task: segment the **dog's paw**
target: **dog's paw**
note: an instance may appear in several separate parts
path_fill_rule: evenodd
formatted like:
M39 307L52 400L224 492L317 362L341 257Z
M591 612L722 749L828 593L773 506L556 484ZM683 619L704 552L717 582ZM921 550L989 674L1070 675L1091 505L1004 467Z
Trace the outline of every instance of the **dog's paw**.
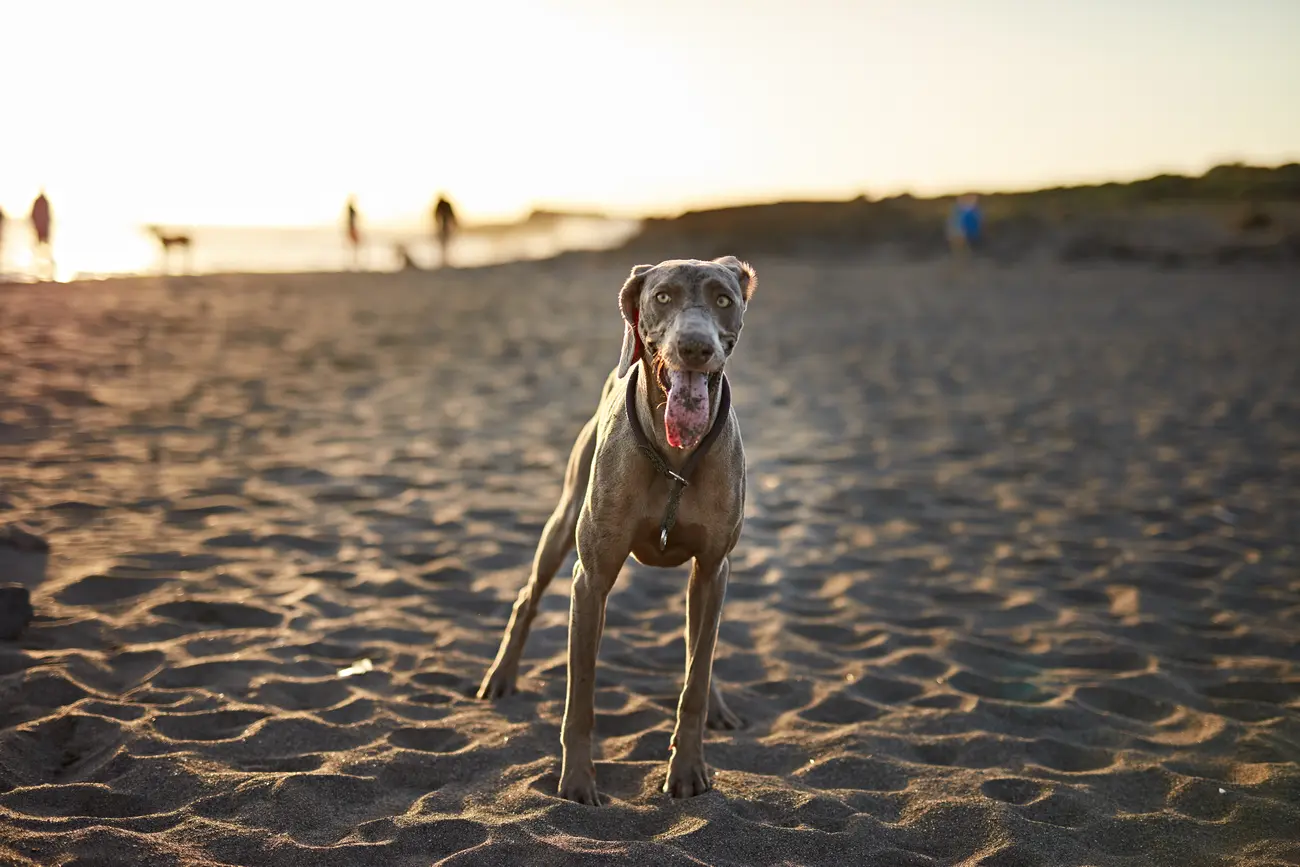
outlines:
M733 712L719 697L714 697L710 702L706 719L706 726L711 730L731 731L744 728L745 724L744 720Z
M688 798L709 792L712 787L707 767L702 759L694 761L670 762L668 774L662 790L674 798Z
M559 797L581 804L599 806L599 798L594 773L582 772L583 773L562 774L558 790Z
M493 700L514 694L516 690L516 677L493 667L485 676L476 694L477 698L484 700Z

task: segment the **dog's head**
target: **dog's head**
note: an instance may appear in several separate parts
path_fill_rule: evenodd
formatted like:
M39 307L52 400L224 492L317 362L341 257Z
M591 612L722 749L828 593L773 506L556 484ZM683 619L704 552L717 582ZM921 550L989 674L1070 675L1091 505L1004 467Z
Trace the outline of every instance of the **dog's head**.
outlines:
M721 372L738 339L743 323L743 314L758 282L752 267L731 255L714 260L669 260L656 265L637 265L620 291L620 308L626 325L618 372L621 378L641 357L647 357L667 398L665 414L668 442L676 448L693 448L707 431L709 417L708 376Z

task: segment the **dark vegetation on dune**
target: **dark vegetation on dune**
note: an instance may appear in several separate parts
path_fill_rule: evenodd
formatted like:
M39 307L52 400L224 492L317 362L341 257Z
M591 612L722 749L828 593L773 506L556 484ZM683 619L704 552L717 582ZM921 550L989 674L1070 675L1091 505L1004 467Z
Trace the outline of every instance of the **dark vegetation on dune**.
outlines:
M1005 262L1033 259L1147 261L1167 266L1253 262L1279 264L1300 263L1300 163L1271 168L1233 164L1217 166L1200 176L1164 174L1133 182L1059 187L1028 192L982 194L989 256ZM622 251L651 261L693 250L693 255L710 257L738 252L748 256L884 254L904 259L928 259L947 250L943 224L955 197L918 198L905 194L875 201L863 196L848 201L794 201L693 211L671 218L651 218Z

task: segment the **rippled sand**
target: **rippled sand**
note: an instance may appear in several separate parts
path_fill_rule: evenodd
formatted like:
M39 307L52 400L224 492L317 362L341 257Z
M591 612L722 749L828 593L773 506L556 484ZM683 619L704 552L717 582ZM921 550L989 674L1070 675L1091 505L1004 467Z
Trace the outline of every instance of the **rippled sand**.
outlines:
M1294 864L1300 860L1300 299L1292 273L1030 268L953 273L945 267L759 261L760 283L730 375L750 459L750 498L714 669L747 730L708 735L716 791L678 803L659 793L683 662L684 573L628 565L611 600L598 677L599 809L556 798L567 610L565 569L546 598L528 646L519 695L492 705L468 698L487 665L558 489L567 453L619 351L617 289L631 262L572 257L557 262L438 274L228 277L0 288L0 523L21 522L52 544L47 579L35 581L29 552L8 550L0 565L31 583L38 619L19 642L0 642L0 864L456 865L597 864L1149 865Z

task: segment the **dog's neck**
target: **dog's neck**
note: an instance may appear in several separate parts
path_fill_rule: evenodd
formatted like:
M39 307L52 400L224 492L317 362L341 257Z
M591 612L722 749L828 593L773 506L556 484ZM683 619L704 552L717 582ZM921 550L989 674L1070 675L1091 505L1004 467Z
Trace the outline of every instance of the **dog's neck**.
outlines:
M680 469L696 449L680 449L669 445L665 424L666 393L659 381L652 358L644 355L638 362L640 366L637 385L636 412L643 431L658 452L673 469ZM711 430L718 422L717 415L719 411L722 375L716 374L708 377L709 411L709 424L706 430Z

